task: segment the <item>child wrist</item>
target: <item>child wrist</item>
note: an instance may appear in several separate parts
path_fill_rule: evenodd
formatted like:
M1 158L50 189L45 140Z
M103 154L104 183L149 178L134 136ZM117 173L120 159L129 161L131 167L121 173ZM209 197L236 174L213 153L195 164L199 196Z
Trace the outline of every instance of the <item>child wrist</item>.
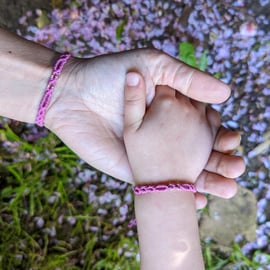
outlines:
M179 180L168 180L170 181L161 182L157 183L145 184L134 185L133 190L135 195L141 195L149 193L165 192L172 191L185 191L189 192L196 193L197 191L195 184L193 184L187 181Z

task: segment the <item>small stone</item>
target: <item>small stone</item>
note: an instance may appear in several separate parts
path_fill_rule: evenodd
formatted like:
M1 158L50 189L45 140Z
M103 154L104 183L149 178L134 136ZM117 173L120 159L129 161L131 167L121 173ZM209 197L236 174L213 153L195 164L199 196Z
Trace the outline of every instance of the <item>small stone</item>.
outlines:
M209 198L208 211L202 214L200 221L200 231L201 239L210 238L214 240L218 244L216 245L231 247L234 240L237 235L243 235L247 241L252 241L256 239L256 224L257 202L254 194L250 191L244 188L239 186L236 196L231 199L222 199L217 197L211 196Z

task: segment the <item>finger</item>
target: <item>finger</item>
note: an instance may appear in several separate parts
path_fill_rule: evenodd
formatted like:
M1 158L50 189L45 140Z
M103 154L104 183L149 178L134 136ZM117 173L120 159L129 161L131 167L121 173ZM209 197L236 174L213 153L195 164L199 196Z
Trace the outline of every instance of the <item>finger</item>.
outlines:
M159 98L164 96L166 97L170 97L170 96L174 98L175 96L175 90L169 87L170 86L162 85L158 85L156 88L155 98Z
M171 107L174 103L176 100L175 95L176 91L173 89L167 86L163 86L161 85L156 87L155 96L153 100L153 101L148 109L152 110L152 114L157 116L158 114L162 112L163 113L171 109Z
M220 114L215 110L212 108L208 106L206 109L207 117L208 120L211 126L217 128L215 129L219 129L221 124Z
M208 106L207 108L206 106L206 116L208 120L210 127L212 131L213 137L215 140L218 131L220 127L221 123L220 116L218 112L212 108Z
M205 207L207 204L207 200L206 196L202 194L197 192L196 194L195 192L195 204L197 209L201 209Z
M195 108L198 108L196 109L202 112L205 112L207 107L207 104L202 102L197 101L192 99L190 99L190 101Z
M226 154L220 152L214 151L212 151L212 152L207 163L205 167L205 170L221 175L228 178L236 178L243 174L245 170L245 163L242 157Z
M227 178L207 171L203 171L198 178L196 182L196 187L198 192L207 193L223 198L230 198L234 196L236 194L237 190L237 185L235 180L233 179Z
M184 95L180 92L179 91L175 91L175 97L180 101L182 101L190 103L196 102L200 103L200 102L193 100L188 97Z
M126 74L125 95L124 106L125 110L124 115L124 126L125 130L136 131L140 126L142 122L145 113L146 107L146 95L145 82L143 78L139 73L134 72L130 72Z
M195 69L187 65L176 59L162 53L161 52L160 57L156 57L153 66L153 72L152 77L155 85L169 85L170 87L179 91L183 94L191 98L202 102L213 103L219 103L223 102L229 98L231 91L229 87L225 84L213 77L205 73ZM157 69L157 65L159 68Z
M240 145L241 140L241 136L239 132L229 130L222 126L219 129L215 140L213 149L217 151L225 153L229 153L233 151Z

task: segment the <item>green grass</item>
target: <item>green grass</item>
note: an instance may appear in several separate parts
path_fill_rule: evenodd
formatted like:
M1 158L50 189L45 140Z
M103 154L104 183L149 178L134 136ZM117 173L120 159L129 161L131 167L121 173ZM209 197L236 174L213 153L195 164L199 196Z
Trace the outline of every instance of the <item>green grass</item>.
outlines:
M256 255L260 254L268 257L270 264L270 256L262 253L263 252L258 251L254 254L252 258L249 258L244 255L241 250L241 247L236 243L233 244L230 250L224 251L221 252L217 246L213 243L203 243L203 253L205 264L206 270L219 270L223 269L230 270L252 270L259 269L259 267L263 267L256 260ZM265 269L264 267L260 269Z
M76 183L75 179L80 178L80 172L91 168L79 160L77 156L59 141L57 137L50 133L45 138L41 138L33 144L24 140L11 129L9 125L5 123L4 128L0 129L1 176L0 207L0 269L94 269L138 269L138 263L135 259L138 249L135 235L131 237L125 236L128 232L128 220L115 226L112 224L112 220L120 215L113 205L108 204L101 206L109 211L107 215L96 215L100 206L97 202L89 204L88 194L84 190L90 183L98 186L97 194L103 195L108 189L100 183L98 171L90 181ZM129 190L118 191L124 197ZM129 258L125 255L129 251ZM111 189L112 193L117 191Z

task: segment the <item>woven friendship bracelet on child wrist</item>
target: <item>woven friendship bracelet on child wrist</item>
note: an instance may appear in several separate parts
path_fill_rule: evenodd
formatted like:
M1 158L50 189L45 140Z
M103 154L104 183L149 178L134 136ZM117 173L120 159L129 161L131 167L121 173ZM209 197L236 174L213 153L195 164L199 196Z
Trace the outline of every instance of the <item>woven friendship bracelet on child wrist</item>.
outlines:
M142 195L148 193L152 193L169 191L174 190L182 191L186 191L194 193L198 192L197 191L196 187L194 184L186 183L173 183L169 182L171 183L160 183L156 184L140 185L133 187L133 192L134 190L135 195ZM136 219L131 219L128 225L129 228L131 228L136 225Z
M59 57L54 66L50 77L46 88L43 96L39 105L38 111L36 116L35 123L39 126L43 127L44 125L45 116L48 106L49 106L53 91L56 84L57 80L61 73L65 64L71 56L71 54L69 53L64 53Z
M140 195L148 193L163 192L173 190L184 191L188 191L194 193L198 192L197 191L196 187L194 184L184 183L169 183L167 184L154 184L144 185L140 185L133 187L133 190L136 195Z

